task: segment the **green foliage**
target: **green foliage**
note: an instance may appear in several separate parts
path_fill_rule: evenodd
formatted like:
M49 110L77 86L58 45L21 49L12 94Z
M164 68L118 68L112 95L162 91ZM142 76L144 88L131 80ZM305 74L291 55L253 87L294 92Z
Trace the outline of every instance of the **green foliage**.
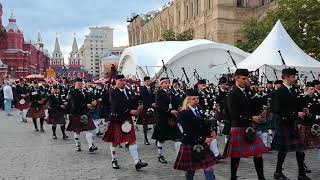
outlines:
M241 33L245 39L245 41L238 43L237 46L242 49L246 51L251 52L255 50L269 33L275 24L278 19L280 19L285 28L296 43L307 53L316 59L320 59L320 0L277 0L277 9L268 11L265 17L260 21L253 18L249 20L245 23L241 29Z
M192 40L193 38L193 31L189 29L190 30L187 30L181 33L177 33L172 30L167 30L161 35L161 39L164 41L185 41Z

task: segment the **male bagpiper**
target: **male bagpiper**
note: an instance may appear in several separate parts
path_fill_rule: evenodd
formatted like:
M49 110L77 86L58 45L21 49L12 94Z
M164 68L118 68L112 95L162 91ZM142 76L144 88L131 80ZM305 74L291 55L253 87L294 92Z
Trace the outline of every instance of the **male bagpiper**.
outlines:
M16 89L17 99L16 104L16 108L19 109L21 118L21 122L27 122L26 114L27 114L28 109L30 105L29 100L29 96L30 94L28 85L25 83L23 79L20 79L19 82L19 84L17 84Z
M68 127L67 126L67 131L73 131L74 133L74 137L76 144L76 151L81 151L81 144L79 139L80 133L85 131L86 135L86 139L89 147L89 152L93 152L99 149L94 145L93 139L93 135L92 130L93 130L97 129L92 119L88 114L89 108L92 108L91 103L88 99L88 95L86 93L82 88L83 88L82 80L81 78L77 78L76 77L75 82L76 80L74 90L73 89L70 93L69 105L70 107L70 114L69 118L70 120Z
M283 84L281 88L275 92L271 100L272 104L271 110L274 115L277 116L276 121L275 133L274 138L272 142L272 149L278 151L277 163L276 170L274 174L274 178L280 180L289 180L282 172L282 166L288 152L292 152L296 151L296 158L298 163L299 171L298 180L309 180L310 178L306 176L304 165L304 155L303 151L304 149L303 144L300 138L298 133L297 120L299 118L304 118L306 114L303 112L299 112L298 99L298 95L293 86L296 81L296 77L297 71L293 68L287 68L282 70L282 74Z
M111 143L110 148L112 159L112 168L119 169L120 167L117 160L116 151L116 147L122 143L126 143L129 144L129 150L132 157L134 161L136 170L138 170L144 167L148 166L148 163L144 163L139 159L138 148L136 142L136 138L134 129L134 125L133 121L132 116L136 116L139 114L143 107L141 106L138 107L138 110L132 105L130 100L131 96L129 93L128 89L125 88L126 82L124 75L116 75L116 85L115 89L111 90L110 94L111 112L108 123L109 123L108 127L103 138L104 142Z
M254 156L254 163L257 174L259 180L265 180L263 166L263 161L262 154L268 152L267 148L257 134L252 126L254 122L258 123L261 122L262 117L255 115L251 110L250 103L250 92L246 86L248 82L249 71L246 69L237 69L234 76L235 80L235 85L232 89L227 98L227 111L231 126L229 144L227 153L231 158L231 180L237 180L237 171L239 166L240 158Z

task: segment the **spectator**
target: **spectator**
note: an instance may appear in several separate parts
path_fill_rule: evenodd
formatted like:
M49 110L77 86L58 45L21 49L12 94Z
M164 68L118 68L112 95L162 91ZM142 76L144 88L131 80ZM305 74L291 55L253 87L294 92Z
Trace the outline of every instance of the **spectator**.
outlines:
M5 84L4 88L3 86L4 104L4 108L7 114L7 116L12 116L11 112L13 97L13 93L12 88L10 84L11 83L7 81Z

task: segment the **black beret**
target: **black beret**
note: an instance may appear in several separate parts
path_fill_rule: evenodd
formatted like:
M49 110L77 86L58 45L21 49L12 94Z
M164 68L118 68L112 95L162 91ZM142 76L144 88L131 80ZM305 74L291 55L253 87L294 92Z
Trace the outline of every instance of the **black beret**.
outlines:
M282 84L284 82L281 80L277 80L273 83L276 84Z
M57 85L53 85L52 88L54 89L58 89L58 86Z
M320 81L318 80L313 80L313 83L315 86L320 84Z
M267 81L267 84L273 84L273 81Z
M295 75L299 72L294 68L286 68L282 70L282 74L283 76L288 75Z
M201 79L197 81L199 82L196 84L206 84L206 80L205 79Z
M315 84L312 82L307 82L306 85L306 87L315 87Z
M150 78L151 77L148 76L144 77L144 81L150 80Z
M173 83L178 83L178 80L177 79L173 79L172 83L175 84Z
M186 96L199 96L199 95L198 91L197 91L193 89L188 89L186 92Z
M38 81L33 81L33 84L38 84Z
M221 77L219 80L219 85L226 83L227 83L227 78L225 77Z
M115 79L117 80L126 78L123 76L125 75L120 74L118 75L116 75Z
M162 77L160 80L160 82L164 80L169 80L169 78L167 77Z
M249 76L249 72L248 69L238 69L236 70L234 75L237 76Z

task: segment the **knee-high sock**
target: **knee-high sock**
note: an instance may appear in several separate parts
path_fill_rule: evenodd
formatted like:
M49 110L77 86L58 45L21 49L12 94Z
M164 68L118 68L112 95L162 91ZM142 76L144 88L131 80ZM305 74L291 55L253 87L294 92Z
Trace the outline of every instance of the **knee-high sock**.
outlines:
M38 129L37 124L37 119L35 118L32 119L35 129Z
M210 146L210 150L213 152L214 156L218 156L220 153L218 148L218 144L216 139L213 139L211 142Z
M27 109L23 109L22 112L22 118L25 119L26 119L26 115L28 110Z
M116 147L114 147L111 145L110 144L110 148L112 160L116 160L117 156L116 155Z
M65 133L65 124L64 124L60 126L61 131L63 135L67 135Z
M278 152L277 161L276 173L281 173L282 171L282 166L286 157L286 153Z
M164 155L163 154L163 150L162 143L158 141L157 143L157 147L159 155L160 156Z
M176 154L178 154L180 150L181 142L176 142L174 143Z
M43 129L44 118L40 118L40 128Z
M80 146L81 145L80 142L79 137L80 133L78 133L74 132L74 138L76 145L76 146Z
M129 145L129 150L131 155L133 159L135 164L137 164L139 161L138 147L137 144L133 144L135 145Z
M89 148L93 145L93 136L92 132L86 132L86 138Z
M261 157L254 157L254 163L257 174L259 179L265 178L264 177L263 162L263 158Z
M193 180L194 179L194 175L196 173L192 171L191 173L191 171L187 171L185 174L186 180Z
M96 128L95 132L98 133L100 131L99 126L100 122L98 120L94 120L94 125L95 123Z
M56 125L52 125L52 130L54 137L56 134Z
M304 152L298 152L297 150L296 155L296 157L298 165L299 171L299 176L303 176L305 175L304 160Z
M231 179L236 179L237 175L237 171L239 166L240 158L231 158Z

